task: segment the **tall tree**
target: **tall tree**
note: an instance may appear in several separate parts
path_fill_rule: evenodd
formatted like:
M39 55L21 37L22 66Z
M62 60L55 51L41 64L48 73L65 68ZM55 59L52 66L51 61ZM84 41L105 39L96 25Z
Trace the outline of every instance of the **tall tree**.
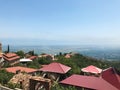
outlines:
M9 53L10 52L10 48L8 44L8 48L7 52Z

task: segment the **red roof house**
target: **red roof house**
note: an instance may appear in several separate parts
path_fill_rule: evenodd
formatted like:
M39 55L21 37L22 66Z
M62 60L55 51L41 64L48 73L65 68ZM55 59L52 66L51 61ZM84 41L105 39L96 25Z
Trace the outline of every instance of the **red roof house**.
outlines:
M47 54L42 54L39 56L37 57L42 57L47 59L50 60L56 60L54 56L55 55Z
M10 72L15 74L17 71L29 73L33 73L37 71L36 69L24 67L18 66L14 67L12 67L6 68L6 71Z
M54 62L46 66L44 66L44 67L40 69L40 71L49 72L51 72L63 74L67 73L71 68L60 63Z
M101 77L112 85L119 89L120 90L120 77L117 73L114 68L110 67L110 68L103 70L102 75Z
M101 78L90 76L75 75L73 75L69 77L60 82L61 84L67 86L67 85L74 86L79 90L82 88L84 88L88 90L119 90L117 88L113 86L103 79Z
M31 56L27 59L33 60L37 58L37 56Z
M66 53L65 58L71 58L72 55L71 54L67 54Z
M16 55L18 54L12 53L5 53L7 54L3 54L3 56L4 60L10 64L11 65L13 65L19 63L20 56Z
M89 66L80 70L84 71L83 72L93 73L97 74L102 72L102 69L99 68L95 66L91 65Z

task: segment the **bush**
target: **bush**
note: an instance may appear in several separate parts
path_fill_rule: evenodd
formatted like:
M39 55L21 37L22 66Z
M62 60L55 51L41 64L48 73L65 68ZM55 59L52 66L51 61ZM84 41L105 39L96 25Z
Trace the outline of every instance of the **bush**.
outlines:
M3 84L3 85L8 83L11 78L12 78L14 74L10 73L5 70L0 70L0 83Z
M78 90L76 88L72 86L64 87L58 84L59 85L57 85L53 87L51 87L51 90Z
M20 84L17 84L9 82L8 84L7 84L9 88L13 89L18 88L20 88Z

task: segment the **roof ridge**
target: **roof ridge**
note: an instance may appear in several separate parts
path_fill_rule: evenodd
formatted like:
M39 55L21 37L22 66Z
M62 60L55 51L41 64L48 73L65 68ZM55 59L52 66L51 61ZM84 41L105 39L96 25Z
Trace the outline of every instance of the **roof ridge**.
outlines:
M62 66L64 66L60 63L57 63L60 67L64 73L67 73L63 70Z
M103 72L112 68L114 67L110 67L105 69L104 68Z

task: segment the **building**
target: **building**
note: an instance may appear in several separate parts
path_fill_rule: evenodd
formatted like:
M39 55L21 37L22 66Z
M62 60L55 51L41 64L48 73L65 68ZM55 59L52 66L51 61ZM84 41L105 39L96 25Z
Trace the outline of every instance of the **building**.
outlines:
M54 62L53 63L49 63L51 64L44 66L46 67L41 68L40 71L49 72L57 73L64 74L68 72L71 68L72 67L69 67L60 63Z
M84 75L89 75L100 76L100 75L102 71L103 70L95 66L91 65L89 66L88 66L84 68L81 69L82 72L84 72Z
M19 63L20 56L16 55L18 54L12 53L5 53L7 54L3 54L3 57L5 61L5 63L7 63L11 65L15 65L15 64Z
M75 53L71 52L70 53L66 53L65 56L65 58L71 58L73 56L77 55L79 53Z
M18 66L14 67L5 68L6 70L7 71L15 74L20 72L24 72L28 74L35 74L37 71L37 69L30 68Z
M73 74L75 75L72 75L69 77L60 82L60 84L62 84L64 86L69 87L67 86L72 86L76 87L77 90L120 90L120 89L118 89L109 83L105 80L101 78L90 76L77 75Z
M48 54L42 54L38 56L38 57L42 58L46 58L48 60L57 60L54 55Z
M101 69L91 65L87 67L82 69L83 72L98 74L101 73L99 77L91 76L75 75L75 74L70 76L70 77L67 78L60 82L61 85L62 83L62 85L67 87L70 86L74 86L78 89L77 90L85 89L83 90L120 90L120 76L115 69L111 67L104 70Z
M2 44L0 42L0 55L2 52Z
M101 77L109 83L114 86L120 90L120 77L118 73L117 75L117 71L113 68L112 67L108 68L104 70L103 71L101 75Z
M62 79L63 81L65 74L72 68L70 67L69 67L60 63L54 62L52 63L48 64L50 65L45 65L44 67L39 70L41 71L45 74L42 76L46 76L46 77L51 79L55 81L58 81Z
M71 58L73 56L71 54L67 54L66 53L65 58Z
M23 73L18 73L20 74L15 74L13 77L8 83L10 83L15 84L13 85L19 84L21 89L19 90L42 90L40 89L45 90L50 90L51 84L51 80L50 79L46 79L42 77L38 76L33 76L29 74Z
M37 59L39 57L35 56L31 56L29 57L28 58L28 59L33 60Z

